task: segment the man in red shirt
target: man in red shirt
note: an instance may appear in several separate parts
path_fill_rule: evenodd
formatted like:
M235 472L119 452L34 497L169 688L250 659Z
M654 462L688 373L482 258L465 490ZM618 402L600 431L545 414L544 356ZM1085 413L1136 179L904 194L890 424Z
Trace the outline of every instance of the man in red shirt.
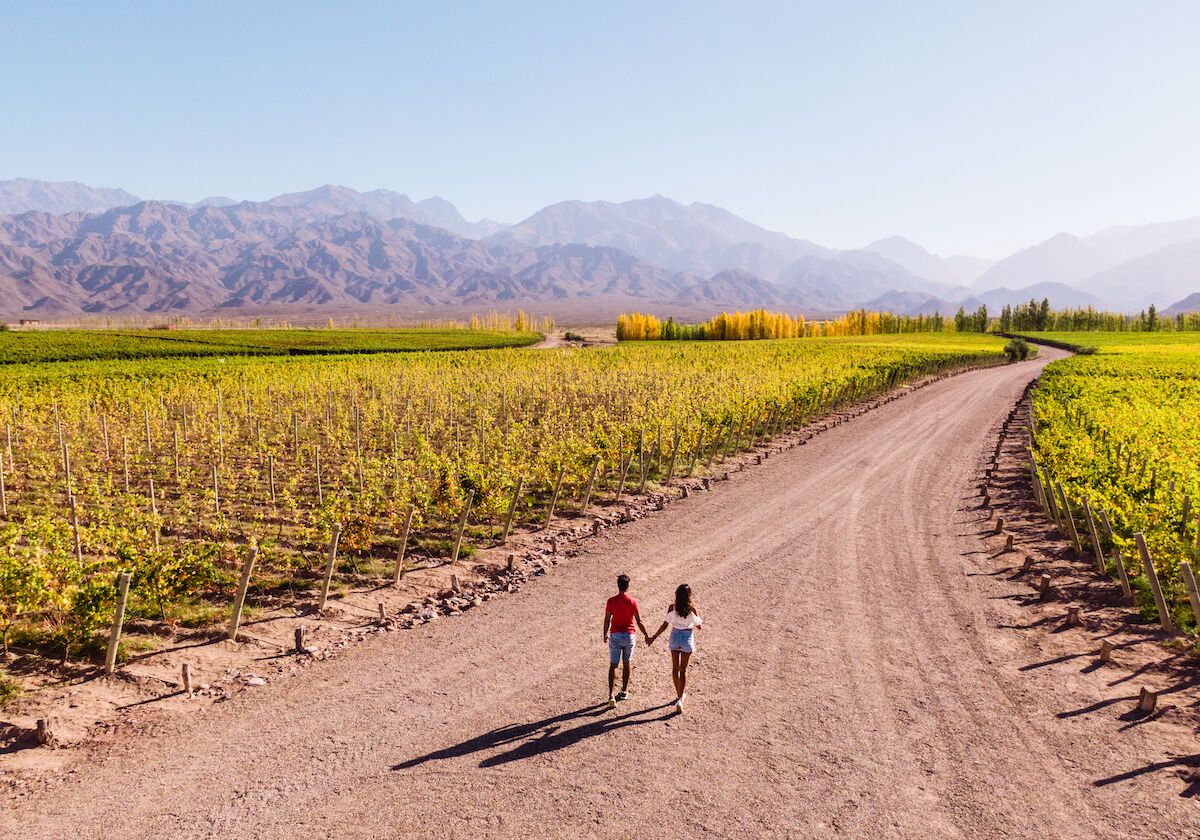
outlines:
M648 640L649 634L641 620L637 601L627 594L630 578L623 573L617 578L618 594L607 600L603 628L603 639L609 645L610 663L608 674L609 697L608 708L615 708L616 702L627 698L631 671L631 661L636 639L635 624ZM614 696L615 675L618 662L623 665L621 691Z

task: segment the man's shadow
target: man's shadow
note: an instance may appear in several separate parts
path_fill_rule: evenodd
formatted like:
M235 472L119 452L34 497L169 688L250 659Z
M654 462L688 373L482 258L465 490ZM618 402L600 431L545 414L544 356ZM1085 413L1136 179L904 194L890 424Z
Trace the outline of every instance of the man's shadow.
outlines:
M393 771L409 769L431 761L459 757L512 744L517 745L506 752L486 758L480 762L480 767L492 767L565 748L586 739L630 726L642 725L667 719L679 713L673 701L622 714L606 715L607 704L596 704L535 722L505 726L446 748L393 765ZM593 720L563 730L565 724L588 718ZM666 714L655 714L667 710Z

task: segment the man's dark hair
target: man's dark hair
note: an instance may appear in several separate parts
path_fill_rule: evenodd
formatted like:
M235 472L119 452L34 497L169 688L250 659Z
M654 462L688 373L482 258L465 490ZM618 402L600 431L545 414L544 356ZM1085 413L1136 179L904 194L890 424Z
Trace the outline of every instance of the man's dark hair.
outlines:
M619 592L626 592L629 586L630 580L629 575L622 574L617 577L617 584Z

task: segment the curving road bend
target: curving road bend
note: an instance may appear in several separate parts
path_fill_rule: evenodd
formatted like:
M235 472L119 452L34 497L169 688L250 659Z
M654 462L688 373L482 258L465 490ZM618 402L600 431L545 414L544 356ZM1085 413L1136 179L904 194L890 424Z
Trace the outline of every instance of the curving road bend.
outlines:
M1169 772L1135 772L1168 758L1174 745L1154 726L1126 727L1113 708L1058 717L1064 711L1087 708L1110 691L1102 674L1018 670L1045 651L999 625L1021 620L1015 584L992 576L972 491L996 427L1046 360L963 374L917 390L650 517L612 532L518 593L408 633L377 636L338 659L316 664L303 676L240 696L155 737L118 745L55 789L0 813L0 836L32 838L555 837L1057 837L1198 836L1200 808ZM651 627L679 581L692 583L704 620L684 717L671 715L669 661L663 640L637 654L633 696L613 713L603 708L605 651L599 637L602 602L620 571L628 571Z

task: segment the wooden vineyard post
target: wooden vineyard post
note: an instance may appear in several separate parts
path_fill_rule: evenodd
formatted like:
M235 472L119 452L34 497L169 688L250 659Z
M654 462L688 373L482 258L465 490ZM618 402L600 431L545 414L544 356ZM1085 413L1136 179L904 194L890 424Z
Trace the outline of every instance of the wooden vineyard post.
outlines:
M268 471L270 498L273 508L277 503L275 473L275 463L273 453L268 454Z
M1138 532L1135 537L1143 565L1144 570L1152 592L1162 628L1169 632L1175 632L1176 628L1170 616L1152 560L1142 533Z
M217 516L221 514L220 503L218 468L214 463L211 470L212 483L214 495L214 511Z
M680 433L675 432L672 451L669 462L667 474L663 484L669 484L673 477L674 472L681 440Z
M153 536L155 549L158 549L160 545L160 527L158 521L158 513L157 509L155 487L153 478L150 478L148 484L150 505L153 522Z
M619 471L618 485L614 497L614 503L619 502L624 488L627 476L633 457L632 449L628 456L624 460Z
M1042 477L1042 484L1043 494L1047 501L1048 511L1049 517L1058 529L1065 534L1064 528L1059 518L1058 506L1053 487L1048 471L1043 466Z
M1097 566L1097 570L1099 574L1104 575L1107 573L1106 564L1095 522L1088 499L1084 497L1083 502L1083 507L1089 531L1089 538L1092 544Z
M1187 591L1194 619L1200 628L1200 589L1195 575L1191 566L1187 561L1180 562L1180 572Z
M1114 557L1117 567L1123 595L1132 602L1133 594L1128 575L1120 548L1117 546L1114 550Z
M560 491L565 471L565 466L561 466L553 489L545 522L542 529L548 529L552 521Z
M105 663L105 674L111 675L115 669L115 665L123 623L131 576L130 572L121 572L118 584L118 591L114 615L114 620L112 625Z
M522 475L518 480L513 492L506 518L504 527L500 542L502 544L506 542L510 534L515 515L523 488L524 480Z
M320 453L319 446L314 447L315 469L315 473L316 487L319 505L323 505L323 492Z
M0 516L7 518L8 514L7 493L5 481L5 469L3 457L0 457Z
M123 473L124 481L124 491L128 494L130 487L130 477L128 451L128 437L123 434L122 439Z
M75 496L71 495L69 498L70 512L70 524L72 529L73 541L73 547L77 562L82 565L83 558L77 506Z
M410 504L406 513L403 529L397 555L396 565L393 580L393 585L399 585L400 580L403 578L405 569L405 559L407 544L409 537L411 526L415 511L415 505Z
M594 461L581 504L580 509L580 515L586 514L595 481L599 470L600 462L599 456L597 456Z
M337 551L342 528L341 523L334 523L328 550L326 567L317 609L320 611L324 609L326 604L336 561Z
M193 692L191 674L191 668L190 664L185 662L181 666L181 678L183 690L189 698L193 696Z
M1079 537L1070 503L1061 482L1056 482L1057 490L1061 498L1062 510L1067 526L1069 535L1076 553L1082 555L1083 553L1082 543Z
M457 526L457 532L452 554L451 565L456 565L460 553L461 545L467 521L473 502L475 494L475 490L469 490L467 493L466 501Z
M228 638L232 641L236 641L247 592L249 584L258 553L258 545L251 543L247 556L244 562L230 621Z
M638 453L639 467L639 487L637 492L639 495L643 493L648 477L648 473L646 461L646 455L644 447L644 433L639 433Z

